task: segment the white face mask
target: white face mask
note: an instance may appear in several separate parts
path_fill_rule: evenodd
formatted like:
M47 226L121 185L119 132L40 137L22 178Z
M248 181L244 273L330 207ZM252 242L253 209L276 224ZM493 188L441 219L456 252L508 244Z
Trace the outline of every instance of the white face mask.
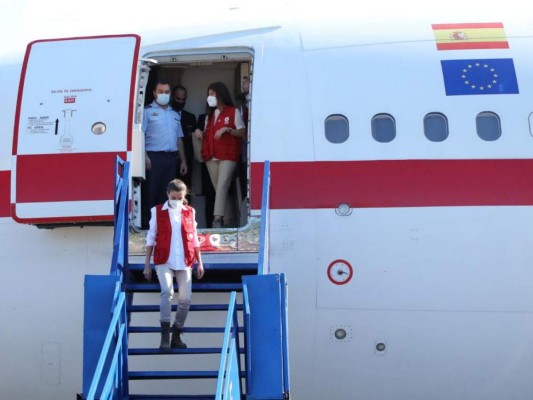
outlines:
M207 98L207 102L210 107L216 107L217 105L217 98L214 96L208 96Z
M163 93L159 93L158 95L157 93L156 101L159 105L163 106L167 106L169 104L170 98L170 94Z
M168 201L171 208L181 208L183 204L183 200L177 200L169 199L169 201Z

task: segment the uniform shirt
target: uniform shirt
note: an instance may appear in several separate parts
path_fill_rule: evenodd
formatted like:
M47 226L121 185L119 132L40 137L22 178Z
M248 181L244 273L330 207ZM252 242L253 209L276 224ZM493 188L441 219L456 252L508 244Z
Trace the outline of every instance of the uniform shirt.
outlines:
M173 270L186 270L183 243L181 225L181 208L170 208L167 201L162 207L163 212L168 210L172 230L169 256L168 260L164 265ZM156 242L157 224L156 208L154 206L151 210L151 216L149 230L146 237L146 246L155 246ZM195 246L199 248L199 243ZM195 213L193 208L193 217Z
M173 152L178 150L178 138L184 137L180 120L180 115L169 106L165 110L154 101L144 109L144 113L142 125L142 130L145 135L145 147L146 151L156 151Z

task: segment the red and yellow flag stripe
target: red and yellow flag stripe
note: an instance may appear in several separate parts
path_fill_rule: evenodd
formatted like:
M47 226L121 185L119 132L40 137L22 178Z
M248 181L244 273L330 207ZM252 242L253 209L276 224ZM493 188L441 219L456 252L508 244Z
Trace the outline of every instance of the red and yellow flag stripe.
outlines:
M432 26L438 50L486 49L502 49L509 48L509 44L507 40L503 25L502 23L457 23L455 24L433 24Z

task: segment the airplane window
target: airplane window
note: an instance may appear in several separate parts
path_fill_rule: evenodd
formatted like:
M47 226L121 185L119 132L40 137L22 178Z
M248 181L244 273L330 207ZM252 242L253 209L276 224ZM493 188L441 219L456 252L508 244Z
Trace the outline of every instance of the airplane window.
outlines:
M338 114L334 114L327 117L325 121L325 135L327 140L332 143L343 143L348 139L349 135L349 124L347 119L345 116Z
M447 118L443 114L439 113L428 113L424 118L424 133L427 139L433 142L441 142L447 139L449 134Z
M494 141L500 138L501 134L501 124L498 115L492 112L482 112L477 115L476 120L476 127L478 136L482 139L486 141Z
M378 114L373 117L371 122L372 134L373 138L377 141L381 143L387 143L391 141L395 138L396 134L396 130L395 119L391 115L387 114Z

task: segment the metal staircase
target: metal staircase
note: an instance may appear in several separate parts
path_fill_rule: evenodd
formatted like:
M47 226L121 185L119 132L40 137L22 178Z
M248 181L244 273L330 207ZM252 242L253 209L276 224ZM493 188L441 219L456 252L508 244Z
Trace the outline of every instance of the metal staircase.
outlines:
M130 344L128 350L130 370L128 374L130 385L129 399L214 399L218 375L219 361L222 351L221 346L226 323L225 318L232 303L231 292L235 298L233 302L236 312L241 315L237 334L242 338L244 330L242 326L242 295L239 296L241 300L237 303L237 294L242 292L241 274L257 274L257 264L246 264L237 270L234 265L214 264L205 264L206 275L203 281L193 281L193 301L182 339L188 343L188 349L171 349L165 352L158 348L160 331L159 322L159 284L145 281L142 275L144 264L130 264L128 278L125 285L126 292L133 295L133 303L128 308L130 319L128 330ZM185 381L195 380L200 382L187 385L189 391L196 391L195 395L134 394L132 389L142 390L145 382L158 380L179 380L183 388ZM229 272L235 282L226 282L206 281L215 272ZM193 355L198 358L204 369L189 370L186 365L193 362L190 359ZM147 369L145 359L151 356L153 368L165 364L170 369ZM139 304L134 301L141 294L155 294L151 296L147 295ZM132 347L135 342L142 342L144 347ZM142 304L147 299L152 300L154 304ZM244 354L244 347L239 347L239 354ZM136 340L139 335L145 336L144 340ZM244 371L240 371L240 377L245 378ZM212 318L205 318L205 314L210 314ZM199 298L207 303L198 303ZM177 306L173 305L172 309L174 313ZM162 358L167 362L158 362ZM173 288L177 292L177 284ZM143 358L135 361L134 358ZM145 324L147 319L149 324Z
M109 276L85 276L83 391L77 398L85 399L289 399L289 383L286 306L286 284L284 275L268 275L269 163L265 161L260 249L257 263L214 263L204 262L206 275L202 281L193 281L193 302L183 333L188 349L159 350L159 286L157 281L146 282L142 274L143 264L128 261L128 200L129 164L117 158L115 194L115 228L112 263Z

